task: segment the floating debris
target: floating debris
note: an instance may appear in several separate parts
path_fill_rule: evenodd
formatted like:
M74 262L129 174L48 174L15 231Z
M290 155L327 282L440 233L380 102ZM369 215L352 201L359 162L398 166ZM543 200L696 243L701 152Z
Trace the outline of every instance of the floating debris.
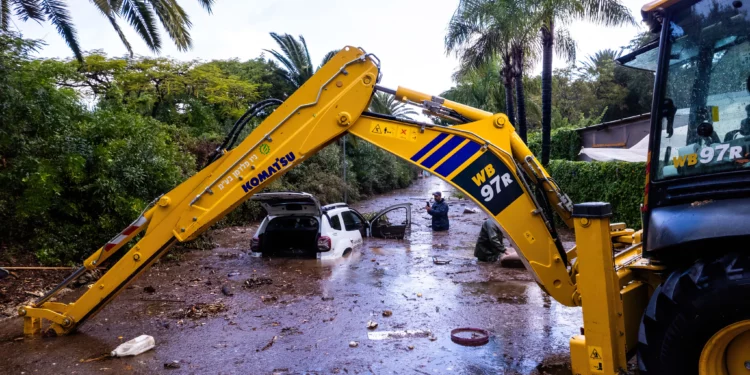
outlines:
M271 285L273 282L273 280L269 278L253 277L251 278L246 280L244 284L246 288L251 288L258 287L264 285Z

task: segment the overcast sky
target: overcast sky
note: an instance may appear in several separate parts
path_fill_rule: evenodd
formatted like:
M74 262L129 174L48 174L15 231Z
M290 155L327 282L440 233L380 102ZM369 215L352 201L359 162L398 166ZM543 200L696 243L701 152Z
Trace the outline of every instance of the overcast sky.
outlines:
M268 34L274 32L305 36L313 61L317 65L326 52L348 45L359 46L377 55L382 60L383 85L393 87L400 85L432 94L438 94L452 86L451 76L457 65L456 57L445 55L443 43L447 24L457 4L458 0L380 0L374 1L348 0L289 0L261 1L217 0L210 16L201 8L198 1L179 0L192 20L193 49L187 52L178 52L164 32L162 55L182 60L200 59L204 60L237 58L244 60L259 56L266 49L276 49L275 43ZM70 0L69 5L83 50L101 49L110 56L122 56L127 52L108 22L88 0ZM618 48L628 43L642 27L605 28L581 22L569 25L573 37L578 43L578 61L603 48ZM41 39L48 44L39 54L45 57L69 57L73 55L51 25L13 20L26 38ZM149 50L124 21L119 20L137 55L150 55ZM623 0L640 22L640 8L646 0ZM555 66L563 66L562 61L557 61Z

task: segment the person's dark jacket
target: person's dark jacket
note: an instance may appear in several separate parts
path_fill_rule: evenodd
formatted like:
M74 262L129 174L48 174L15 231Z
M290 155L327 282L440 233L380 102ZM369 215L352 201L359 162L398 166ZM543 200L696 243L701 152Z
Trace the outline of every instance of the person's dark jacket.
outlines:
M475 247L474 256L478 258L481 261L487 261L492 262L497 260L500 254L504 254L506 250L503 241L503 235L498 225L492 220L486 220L483 224Z
M445 231L449 229L448 212L449 208L447 204L443 198L441 201L435 201L428 212L432 217L432 227L433 231Z

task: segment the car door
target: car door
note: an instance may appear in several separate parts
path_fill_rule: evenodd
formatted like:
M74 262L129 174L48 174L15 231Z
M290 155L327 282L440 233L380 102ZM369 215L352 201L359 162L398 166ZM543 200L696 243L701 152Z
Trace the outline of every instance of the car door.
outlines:
M362 234L363 230L366 234L367 228L367 223L361 215L352 210L345 210L341 212L341 216L347 236L349 236L352 242L354 248L359 247L363 242L363 238Z
M372 237L398 239L404 239L407 231L410 227L411 223L411 203L404 203L388 207L376 214L369 222L369 232Z

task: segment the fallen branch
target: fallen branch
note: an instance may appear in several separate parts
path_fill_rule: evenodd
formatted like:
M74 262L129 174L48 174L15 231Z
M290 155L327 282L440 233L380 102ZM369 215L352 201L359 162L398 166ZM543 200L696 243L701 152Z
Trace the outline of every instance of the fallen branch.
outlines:
M264 351L271 347L277 339L278 336L274 336L269 343L264 346L261 350L262 351Z

